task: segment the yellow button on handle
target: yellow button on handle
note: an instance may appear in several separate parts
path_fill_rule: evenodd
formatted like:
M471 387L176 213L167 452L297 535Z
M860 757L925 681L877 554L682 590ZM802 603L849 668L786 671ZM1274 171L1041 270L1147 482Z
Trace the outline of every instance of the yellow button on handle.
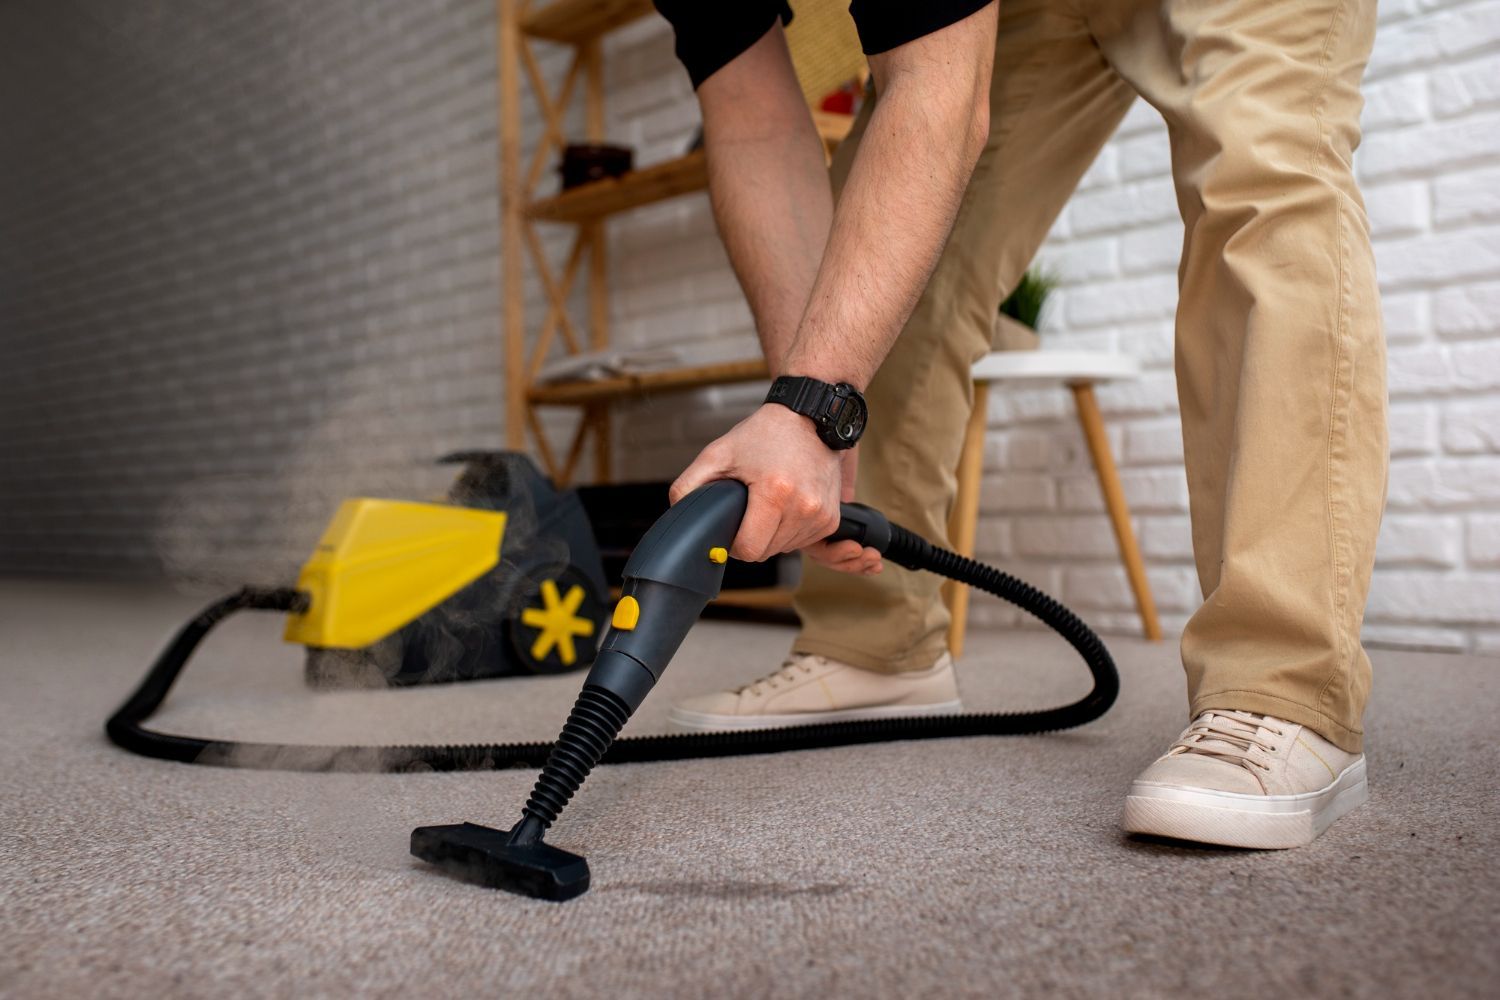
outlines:
M727 562L728 556L727 548L721 547L714 547L709 550L708 556L711 562L718 564L723 564Z
M629 631L635 628L639 620L640 610L637 600L632 596L627 595L622 597L615 607L612 618L612 625L616 630Z

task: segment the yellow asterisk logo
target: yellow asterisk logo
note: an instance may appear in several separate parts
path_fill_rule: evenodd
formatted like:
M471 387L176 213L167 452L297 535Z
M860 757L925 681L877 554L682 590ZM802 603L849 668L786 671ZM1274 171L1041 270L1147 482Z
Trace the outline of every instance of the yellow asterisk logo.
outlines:
M523 608L521 622L539 630L531 648L531 656L538 661L544 659L555 646L563 664L570 666L577 661L574 636L591 637L595 628L595 622L575 614L585 595L582 587L576 584L570 587L565 596L561 596L554 580L545 580L541 586L542 608Z

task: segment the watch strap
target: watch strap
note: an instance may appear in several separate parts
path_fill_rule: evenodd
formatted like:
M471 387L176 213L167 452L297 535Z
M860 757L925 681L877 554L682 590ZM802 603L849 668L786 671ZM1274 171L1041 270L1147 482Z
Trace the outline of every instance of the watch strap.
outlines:
M820 439L831 449L840 450L851 448L857 443L862 433L866 416L863 398L853 387L842 383L833 385L809 376L781 376L774 380L765 401L786 406L794 412L807 417L813 422Z
M785 406L802 415L816 419L821 411L820 403L831 391L831 386L819 380L805 376L779 376L773 382L766 398L766 402L775 402Z

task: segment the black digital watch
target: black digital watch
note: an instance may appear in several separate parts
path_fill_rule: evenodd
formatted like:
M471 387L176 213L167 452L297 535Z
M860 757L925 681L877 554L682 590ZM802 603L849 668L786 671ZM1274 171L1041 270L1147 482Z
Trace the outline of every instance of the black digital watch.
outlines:
M829 384L811 377L781 376L774 380L765 401L780 404L812 420L819 438L833 450L847 450L857 444L867 425L868 413L865 399L859 391L847 383Z

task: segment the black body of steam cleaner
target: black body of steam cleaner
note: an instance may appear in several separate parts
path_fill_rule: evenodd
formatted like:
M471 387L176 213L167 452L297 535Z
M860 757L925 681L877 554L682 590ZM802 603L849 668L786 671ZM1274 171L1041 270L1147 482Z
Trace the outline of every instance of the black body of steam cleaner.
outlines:
M1093 678L1093 690L1074 703L1047 710L812 724L775 729L615 739L654 685L708 602L718 594L729 547L746 509L748 490L742 483L724 480L706 485L678 502L646 534L625 566L623 592L579 696L556 742L466 746L307 747L222 741L160 733L142 725L162 702L193 650L218 620L246 608L291 612L288 638L323 605L332 604L317 575L304 570L305 589L245 589L210 606L178 633L137 690L106 724L109 738L126 749L158 758L231 766L313 770L452 770L539 766L542 770L516 824L506 832L469 823L420 827L411 834L411 853L465 880L542 899L566 900L587 891L590 873L585 859L545 843L543 836L595 765L759 754L899 740L1037 733L1078 726L1104 715L1117 697L1119 676L1099 637L1062 605L1012 576L931 544L865 505L843 504L840 526L830 540L855 539L900 566L933 572L998 596L1026 610L1064 637L1083 658ZM322 617L336 619L324 632L338 632L337 607L322 607ZM382 594L389 581L378 581L371 593ZM349 599L370 595L350 586Z

